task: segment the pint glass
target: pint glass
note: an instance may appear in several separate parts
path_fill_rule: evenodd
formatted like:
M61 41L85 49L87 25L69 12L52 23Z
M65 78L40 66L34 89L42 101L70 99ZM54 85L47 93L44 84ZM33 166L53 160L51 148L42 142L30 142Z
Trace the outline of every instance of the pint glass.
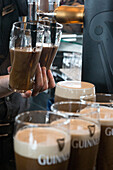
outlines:
M9 84L9 88L16 92L24 92L33 88L34 78L35 72L39 61L42 48L44 36L44 32L43 25L42 27L39 23L27 22L18 22L14 23L12 28L10 42L10 50L11 64L11 68Z
M113 94L107 94L97 93L96 96L96 102L99 103L100 107L100 118L101 128L101 132L99 148L97 159L97 163L96 170L112 170L113 168L113 148L112 150L113 142Z
M81 96L87 95L89 96L89 100L94 101L95 99L95 86L92 84L87 82L77 81L61 81L57 83L55 91L55 102L68 101L79 101L81 100Z
M69 124L70 122L66 115L60 114L61 113L56 114L51 112L43 111L31 111L20 114L16 117L15 122L14 146L14 147L16 162L16 166L17 170L54 170L67 170L68 162L70 154L70 143Z
M64 113L68 115L70 119L70 123L71 143L71 155L70 157L68 170L95 170L96 161L98 148L100 139L100 132L99 113L99 105L93 104L88 104L84 102L60 102L52 105L51 109L55 112L59 113L60 112Z
M39 23L42 24L43 28L44 26L44 39L43 48L41 54L40 61L39 61L41 66L45 66L47 68L45 69L50 69L50 67L57 53L58 47L59 47L61 38L63 25L58 23L54 23L49 20L40 20Z

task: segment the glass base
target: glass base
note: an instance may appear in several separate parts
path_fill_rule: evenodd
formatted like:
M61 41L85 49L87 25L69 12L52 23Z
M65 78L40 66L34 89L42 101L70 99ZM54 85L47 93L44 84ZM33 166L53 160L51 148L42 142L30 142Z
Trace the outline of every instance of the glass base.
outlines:
M25 93L27 90L19 90L19 89L15 89L11 87L10 84L8 88L10 91L12 91L12 92L16 92L16 93ZM29 90L29 89L28 89Z

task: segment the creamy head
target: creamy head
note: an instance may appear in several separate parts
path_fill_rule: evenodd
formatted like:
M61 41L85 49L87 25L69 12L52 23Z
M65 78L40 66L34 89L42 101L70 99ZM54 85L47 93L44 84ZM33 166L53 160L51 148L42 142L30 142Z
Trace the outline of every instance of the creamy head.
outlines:
M113 126L113 108L104 106L100 106L100 119L101 125L106 125Z
M16 153L22 156L35 159L39 159L37 158L42 155L47 156L55 156L55 155L59 156L66 155L64 156L69 155L70 151L70 138L69 134L60 130L56 130L55 128L27 128L22 130L21 130L17 132L16 136L14 138L14 149ZM64 146L62 150L60 152L57 140L59 139L64 139Z
M32 47L23 47L11 48L10 51L13 52L13 51L16 52L14 51L20 52L24 52L22 53L27 52L34 52L35 49L35 52L39 52L37 51L41 52L41 49L42 47L40 43L39 42L37 48L33 49Z
M113 126L113 108L111 107L104 106L100 105L99 109L100 108L99 116L100 114L99 118L100 116L100 121L101 125L110 126L108 125ZM96 113L96 110L97 112L96 108L92 109L94 108L87 108L87 107L83 109L79 112L82 114L90 114L91 112L95 112ZM94 119L96 115L97 114L95 114L94 115Z
M85 140L89 139L98 138L100 137L100 126L92 121L94 120L92 119L91 119L88 117L81 118L77 117L79 118L76 117L74 120L73 116L71 119L70 117L70 132L72 139L73 137L76 138L78 140ZM60 123L64 121L64 119L61 119L57 121L53 121L52 124L53 125L57 124L58 122ZM91 137L91 133L93 134Z
M97 125L90 121L77 118L78 119L71 119L70 126L70 130L71 136L77 139L78 140L86 140L90 139L99 138L100 134L100 126ZM92 133L92 137L91 135Z
M60 81L62 82L58 82L56 86L55 95L61 97L69 99L80 99L81 96L92 95L92 96L95 95L95 86L92 84L87 82L73 81Z

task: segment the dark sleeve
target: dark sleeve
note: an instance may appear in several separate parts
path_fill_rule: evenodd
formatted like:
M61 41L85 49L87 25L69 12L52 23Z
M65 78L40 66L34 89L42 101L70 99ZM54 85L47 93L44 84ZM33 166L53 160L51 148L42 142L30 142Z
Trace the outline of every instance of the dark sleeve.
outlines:
M18 10L19 12L19 16L27 16L28 12L28 4L27 0L15 0L15 2L17 5Z
M68 0L70 1L66 1L62 4L65 5L76 5L77 3L84 4L84 0Z
M12 26L13 23L18 21L18 18L19 16L17 8L14 8L16 9L12 12L4 16L3 17L1 13L0 16L0 66L6 58L8 54L9 50L9 44L10 34ZM1 10L1 11L3 10L3 6Z
M83 4L84 4L84 0L77 0L78 3Z
M0 3L0 14L1 16L3 5L2 0Z
M28 6L27 5L27 0L0 0L0 66L3 63L8 55L9 51L9 44L10 34L13 23L18 21L18 17L20 16L24 16L27 15ZM15 10L12 12L4 16L2 16L2 12L3 8L10 4L13 3L15 7Z

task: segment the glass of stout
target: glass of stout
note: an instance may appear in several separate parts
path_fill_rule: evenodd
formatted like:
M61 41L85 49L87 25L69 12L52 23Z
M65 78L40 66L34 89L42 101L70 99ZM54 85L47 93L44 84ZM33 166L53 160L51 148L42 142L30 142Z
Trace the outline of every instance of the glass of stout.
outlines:
M81 102L69 101L70 102L65 101L63 102L59 102L55 103L51 106L51 110L57 113L61 113L66 114L69 116L70 120L70 124L71 144L71 152L69 161L69 165L68 170L95 170L96 161L98 149L100 138L100 131L99 112L99 105L97 104L90 104L85 102Z
M100 116L101 132L99 148L97 158L96 170L112 170L113 168L113 148L112 150L113 142L113 94L109 94L97 93L96 96L96 104L97 102L100 106Z
M14 149L15 153L16 165L17 170L54 170L67 170L69 157L70 155L70 138L69 127L70 121L67 116L63 114L46 111L30 111L19 114L15 119L15 123L14 144Z
M88 100L91 101L95 101L95 85L91 83L87 82L79 81L72 81L66 80L68 81L60 81L56 84L55 93L55 102L68 101L81 101L84 97L85 96L87 95Z
M60 43L62 32L62 28L63 28L62 24L56 23L55 21L55 23L50 20L43 20L45 19L39 21L39 23L43 25L44 29L44 39L43 48L41 54L40 61L39 61L41 66L47 67L46 68L47 70L51 68L50 67L55 57Z
M16 92L24 92L33 88L34 79L34 75L39 61L42 48L43 44L44 36L44 31L43 26L38 23L28 22L17 22L15 23L14 23L12 28L10 40L10 48L11 68L9 84L9 88Z
M113 168L113 152L112 148L113 144L113 94L97 93L96 92L95 102L92 102L99 104L100 108L100 116L101 132L99 148L97 156L96 166L96 170L112 170ZM82 101L87 101L87 96L84 96L82 99Z

